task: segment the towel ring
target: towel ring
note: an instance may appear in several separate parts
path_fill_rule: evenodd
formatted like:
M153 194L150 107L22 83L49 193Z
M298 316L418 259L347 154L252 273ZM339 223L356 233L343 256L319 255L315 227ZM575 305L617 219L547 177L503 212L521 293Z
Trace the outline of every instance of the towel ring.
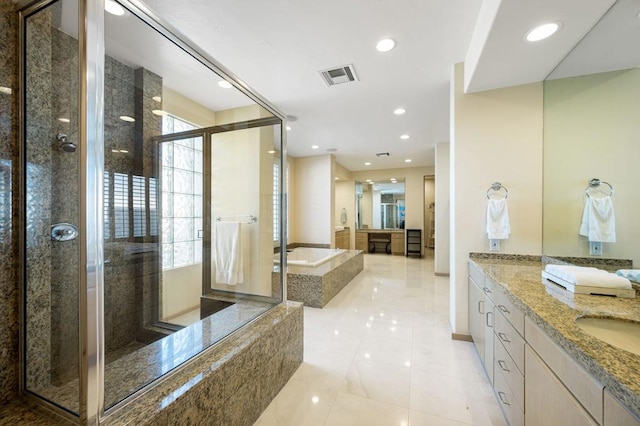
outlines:
M504 198L505 200L508 196L508 189L499 182L494 182L489 188L486 193L487 199L491 199L490 196L490 191L492 191L492 190L496 192L500 190L500 189L504 189L505 193Z
M613 186L609 183L605 181L601 181L601 180L597 178L594 178L589 181L587 188L585 189L585 193L587 197L591 197L589 190L598 188L603 184L608 186L609 188L609 194L607 195L611 196L614 194L614 190Z

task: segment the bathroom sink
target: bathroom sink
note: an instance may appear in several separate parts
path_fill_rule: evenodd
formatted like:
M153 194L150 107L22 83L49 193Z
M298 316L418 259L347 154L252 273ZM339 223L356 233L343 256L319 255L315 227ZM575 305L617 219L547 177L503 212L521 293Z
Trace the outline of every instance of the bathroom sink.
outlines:
M622 320L620 319L604 318L582 317L575 321L576 325L588 334L614 346L636 354L640 356L640 323Z

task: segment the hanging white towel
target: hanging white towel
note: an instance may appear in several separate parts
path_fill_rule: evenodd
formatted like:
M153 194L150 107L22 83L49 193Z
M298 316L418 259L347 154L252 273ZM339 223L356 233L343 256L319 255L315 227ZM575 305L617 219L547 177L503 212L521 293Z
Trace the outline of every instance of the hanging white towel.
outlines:
M489 199L487 207L487 232L489 240L498 239L508 239L510 232L510 223L506 199Z
M226 284L233 285L243 282L243 261L241 245L241 226L239 222L215 222L214 249L214 260L216 268L216 282Z
M612 243L616 241L615 224L614 210L612 200L610 196L596 198L594 197L587 197L583 213L579 234L588 237L589 241Z

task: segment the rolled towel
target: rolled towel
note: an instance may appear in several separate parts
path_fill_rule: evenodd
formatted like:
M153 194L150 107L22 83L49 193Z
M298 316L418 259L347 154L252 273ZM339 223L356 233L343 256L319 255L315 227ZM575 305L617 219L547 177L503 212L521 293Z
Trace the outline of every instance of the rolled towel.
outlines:
M578 286L601 287L611 288L630 289L632 285L628 279L606 271L592 267L582 267L570 265L546 265L545 271L571 284Z
M628 279L628 280L640 283L640 270L636 269L623 269L616 271L617 275Z

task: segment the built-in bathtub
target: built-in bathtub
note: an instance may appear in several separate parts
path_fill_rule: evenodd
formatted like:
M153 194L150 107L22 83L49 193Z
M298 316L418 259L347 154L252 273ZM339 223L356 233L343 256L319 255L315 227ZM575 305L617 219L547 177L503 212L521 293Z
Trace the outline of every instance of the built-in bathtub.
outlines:
M307 267L316 267L324 263L345 252L347 250L341 249L315 248L303 247L299 247L287 252L287 264L291 265ZM279 253L274 256L274 262L279 263Z
M305 306L320 308L324 307L336 295L359 273L363 270L363 262L364 256L361 250L328 249L324 248L297 248L287 254L287 300L303 302ZM306 255L311 255L306 260L297 257Z

